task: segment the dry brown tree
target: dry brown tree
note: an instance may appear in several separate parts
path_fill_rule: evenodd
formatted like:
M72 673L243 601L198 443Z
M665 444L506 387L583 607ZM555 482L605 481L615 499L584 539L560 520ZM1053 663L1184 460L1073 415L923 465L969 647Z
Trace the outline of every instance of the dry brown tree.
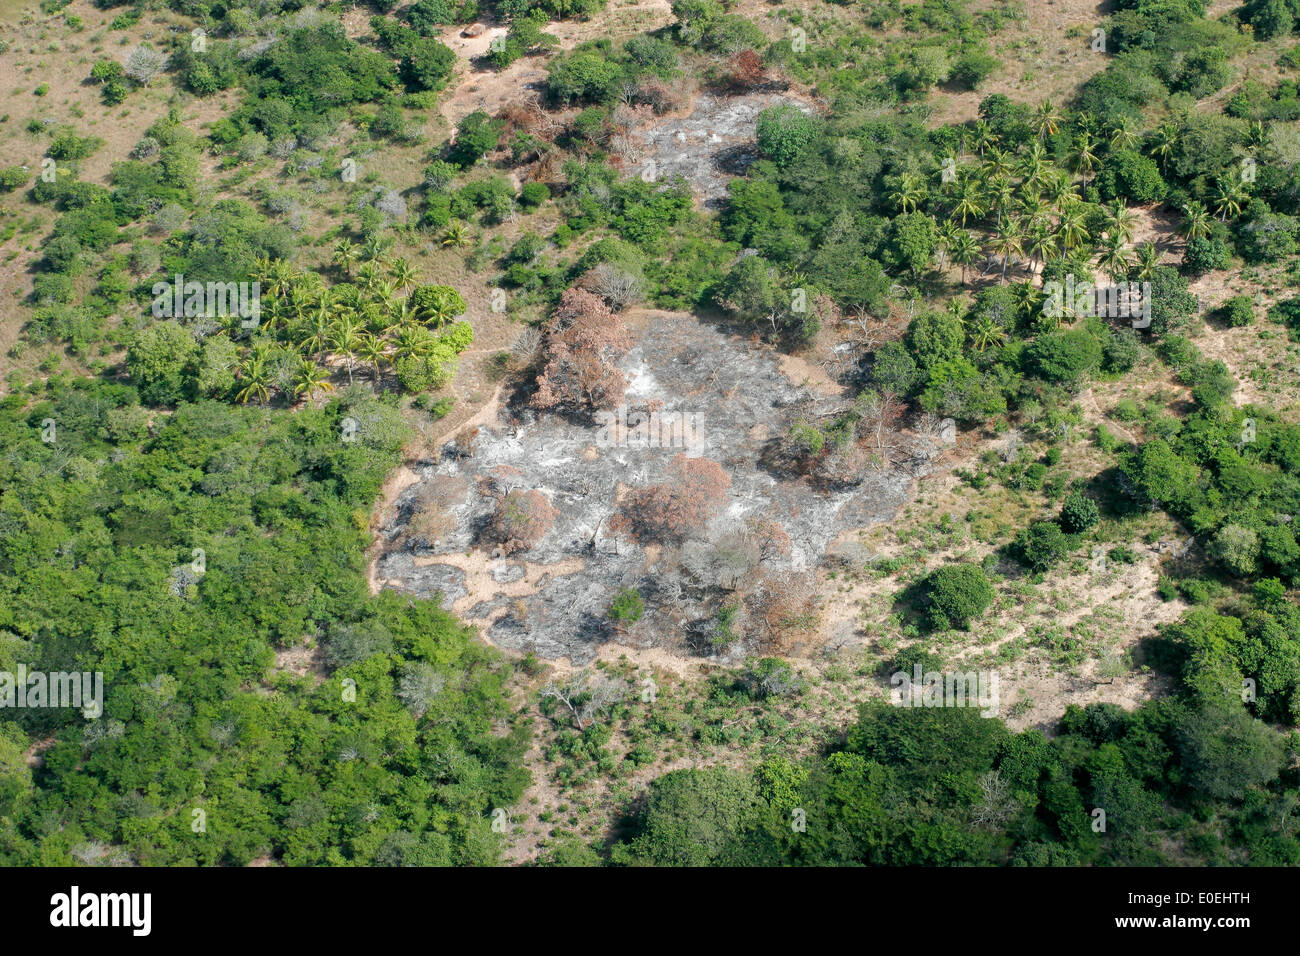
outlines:
M427 506L413 513L405 529L406 540L412 544L424 547L435 547L457 528L455 518L435 506Z
M456 476L436 476L432 480L421 483L417 488L410 519L405 528L405 538L409 544L424 547L436 547L440 541L455 531L458 523L451 511L456 504L463 501L469 487L464 478Z
M667 480L632 492L625 507L639 538L681 542L693 531L703 528L726 501L731 479L718 463L704 458L691 458L679 453L669 465Z
M871 457L872 466L878 470L887 469L900 452L899 430L904 407L893 395L887 392L866 391L861 394L855 404L856 411L862 416L858 424L857 432Z
M541 334L537 329L529 327L522 331L511 346L508 367L513 371L523 371L532 367L540 352L542 338Z
M762 559L761 543L748 527L739 525L723 529L709 540L695 539L686 542L681 549L681 565L694 583L703 587L728 591L743 591L755 580L755 571Z
M541 688L539 695L541 700L554 699L567 709L578 729L582 730L594 720L600 718L612 707L625 699L629 691L626 682L612 678L598 672L584 670L568 676L567 680L553 679Z
M464 459L471 458L476 452L480 430L477 426L460 430L453 439L453 448L456 456Z
M537 490L511 490L500 498L484 529L483 535L485 539L498 545L506 555L530 549L550 530L558 513L545 494Z
M767 574L750 598L751 620L759 625L756 629L765 650L786 651L814 634L820 621L818 598L813 577L810 573L774 572Z
M768 562L790 556L792 549L792 541L785 529L778 521L767 518L759 518L751 521L749 527L750 532L758 543L761 562Z
M741 92L753 90L765 84L767 80L767 73L760 56L752 49L742 49L731 56L728 62L727 84L734 90Z
M632 340L622 323L599 297L583 289L573 288L564 292L559 306L545 329L543 349L545 364L537 380L537 390L530 401L534 407L544 409L557 408L591 411L616 407L622 402L628 381L618 364L632 347Z
M614 313L622 312L630 305L640 300L643 294L643 283L641 277L621 266L607 262L599 264L585 274L580 281L581 286L603 299Z
M679 108L689 99L679 84L672 85L658 78L652 78L640 82L635 93L636 99L650 106L656 115L663 115Z

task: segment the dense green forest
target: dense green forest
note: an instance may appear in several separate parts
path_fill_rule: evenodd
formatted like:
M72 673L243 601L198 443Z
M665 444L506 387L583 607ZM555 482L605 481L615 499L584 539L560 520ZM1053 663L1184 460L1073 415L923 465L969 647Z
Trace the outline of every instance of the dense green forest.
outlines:
M143 864L244 864L264 855L299 864L444 864L492 862L498 850L487 815L517 799L529 779L518 763L525 739L507 725L502 690L511 668L438 608L388 594L369 598L361 570L364 516L406 433L392 406L358 393L292 416L207 402L185 405L154 426L132 387L60 379L32 406L16 395L4 401L3 655L4 669L103 670L107 687L100 719L33 710L4 725L4 858L8 864L98 863L124 852ZM323 684L274 666L275 654L306 634L324 643L332 673ZM22 760L29 741L46 745L38 770ZM49 417L58 422L58 443L41 442L39 424ZM352 442L341 440L340 418L358 423Z
M1205 346L1205 329L1257 330L1271 375L1296 356L1300 241L1300 2L1254 0L1211 21L1203 0L1117 0L1098 15L1103 64L1058 103L986 91L1027 20L1022 4L861 2L772 7L676 0L667 23L604 37L600 0L338 4L97 1L94 8L44 0L44 27L79 36L87 9L110 14L82 77L93 109L154 112L142 135L92 175L109 148L101 136L11 97L0 125L29 159L0 170L7 263L28 243L28 272L0 408L0 670L102 671L104 713L0 712L0 862L10 865L106 864L473 865L501 863L510 840L497 811L525 816L533 782L638 781L609 795L597 832L548 825L537 860L554 865L1294 865L1300 862L1300 610L1300 426L1280 387L1275 408ZM544 663L503 653L436 603L367 587L373 508L409 442L481 392L453 389L472 346L489 331L495 374L540 377L562 360L594 379L586 342L556 344L573 288L593 291L612 317L634 303L701 314L782 353L804 354L853 321L873 332L843 379L857 401L774 437L783 466L818 488L842 485L881 405L953 421L973 444L1017 430L1026 452L978 458L958 473L969 489L1043 490L1041 512L997 538L993 560L947 563L900 588L908 647L882 647L869 669L954 664L934 636L981 628L1013 568L1032 587L1100 549L1120 565L1136 559L1115 530L1154 516L1191 535L1204 560L1162 566L1157 594L1188 609L1138 642L1140 666L1164 677L1166 692L1136 707L1069 705L1050 736L961 708L897 709L875 700L819 725L816 746L794 745L770 709L813 699L775 658L699 682L688 705L623 702L574 727L537 690ZM717 96L795 91L754 120L752 162L730 175L718 212L698 204L688 180L640 175L620 144L630 128L685 110L689 76ZM438 113L466 78L450 38L476 20L508 28L475 69L478 78L534 65L544 73L534 105ZM1046 308L1048 283L1092 276L1150 285L1149 324ZM160 316L147 305L174 276L201 283L258 283L259 314ZM724 746L731 712L755 712L762 727L717 766L658 772L671 747ZM1114 404L1108 424L1085 425L1080 395L1151 373L1169 390ZM1220 274L1249 284L1207 311L1193 284ZM974 116L940 123L935 101L973 93ZM630 628L645 604L630 588L610 616ZM1088 470L1063 472L1071 441L1088 445ZM301 650L320 650L321 668L295 665ZM593 28L561 43L555 23ZM618 760L610 740L640 728Z

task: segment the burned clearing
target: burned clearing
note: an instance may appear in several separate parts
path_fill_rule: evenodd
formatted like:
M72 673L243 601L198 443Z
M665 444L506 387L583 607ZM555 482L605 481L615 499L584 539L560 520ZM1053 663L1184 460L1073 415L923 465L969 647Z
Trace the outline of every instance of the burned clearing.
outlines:
M686 314L654 312L645 317L625 358L627 433L596 420L528 407L525 382L490 425L462 433L415 469L420 479L397 499L396 518L380 532L385 546L375 570L384 585L426 597L441 594L444 605L481 626L496 645L585 664L606 641L735 659L758 650L805 654L819 614L815 571L841 532L889 519L907 498L911 484L941 444L938 434L901 433L890 420L874 423L890 430L879 451L847 481L831 482L790 469L781 452L793 425L841 416L853 403L837 389L795 381L777 353ZM611 603L632 591L639 606L634 620L611 620ZM655 435L635 427L655 412Z
M701 94L694 102L688 116L659 119L632 135L633 148L626 157L629 163L639 167L643 174L666 180L679 176L685 179L707 208L720 208L726 200L728 181L744 172L758 157L754 134L756 119L767 108L788 105L810 114L814 111L807 104L788 95L772 92L752 92L739 95Z

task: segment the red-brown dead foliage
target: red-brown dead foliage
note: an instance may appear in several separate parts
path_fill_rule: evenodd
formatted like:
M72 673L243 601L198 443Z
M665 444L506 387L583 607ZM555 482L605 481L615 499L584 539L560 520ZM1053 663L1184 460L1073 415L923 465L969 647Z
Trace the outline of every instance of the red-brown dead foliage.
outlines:
M513 490L501 497L484 530L484 537L500 546L504 553L509 554L530 549L550 530L558 513L544 493L536 490L527 491Z
M784 572L768 574L754 594L751 604L751 617L759 626L760 638L765 649L779 652L788 651L796 644L810 637L816 630L820 620L817 594L812 576L807 573Z
M687 98L684 92L680 89L656 78L650 78L639 84L634 94L637 100L648 105L656 115L662 115L678 109L683 106Z
M557 309L546 327L544 345L545 365L537 381L538 388L531 400L532 406L545 409L558 407L592 410L616 407L623 399L628 381L618 364L632 347L632 340L623 324L600 298L585 290L574 288L565 292Z
M719 464L709 459L688 457L679 453L669 466L669 474L665 482L634 491L629 497L626 509L638 536L644 539L682 540L693 530L701 529L726 501L731 479Z
M563 154L553 151L548 151L542 155L535 165L529 180L553 184L559 183L563 176Z
M531 133L533 127L537 125L535 114L522 104L515 103L504 106L495 117L505 123L503 134L507 136L519 131Z
M750 530L759 544L761 560L766 561L789 556L792 548L792 543L788 533L780 523L771 519L759 519L752 522Z
M729 58L727 82L732 89L739 91L750 91L762 85L768 80L766 70L759 55L753 49L742 49Z

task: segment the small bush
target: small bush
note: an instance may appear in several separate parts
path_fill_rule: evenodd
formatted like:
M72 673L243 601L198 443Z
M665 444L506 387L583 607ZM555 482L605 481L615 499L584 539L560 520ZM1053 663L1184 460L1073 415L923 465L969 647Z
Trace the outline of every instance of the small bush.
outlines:
M982 614L994 600L995 593L984 572L978 565L955 564L942 567L929 574L923 585L928 619L931 628L938 630L953 628L969 629L972 620Z
M1239 295L1228 299L1217 311L1218 318L1227 325L1231 327L1241 327L1251 324L1254 320L1254 307L1252 297L1245 295Z
M1061 527L1068 533L1083 533L1096 525L1100 517L1098 508L1095 502L1080 492L1075 492L1068 497L1063 505L1061 513Z
M644 611L644 601L639 592L629 587L620 592L611 604L608 614L609 618L617 623L624 624L634 624L642 618Z
M1069 552L1069 540L1061 527L1054 521L1041 520L1031 523L1016 540L1016 550L1020 561L1032 570L1040 572L1048 570L1057 563Z
M940 657L928 651L919 644L914 644L902 650L890 660L882 663L880 670L882 676L887 677L895 673L904 673L910 676L914 673L916 665L920 665L922 674L942 671L944 663Z
M1210 271L1227 269L1231 261L1231 254L1227 244L1223 240L1211 237L1196 237L1187 242L1183 258L1183 268L1192 275L1201 275Z
M522 188L518 197L520 206L526 209L534 209L550 198L550 189L544 182L528 182Z

